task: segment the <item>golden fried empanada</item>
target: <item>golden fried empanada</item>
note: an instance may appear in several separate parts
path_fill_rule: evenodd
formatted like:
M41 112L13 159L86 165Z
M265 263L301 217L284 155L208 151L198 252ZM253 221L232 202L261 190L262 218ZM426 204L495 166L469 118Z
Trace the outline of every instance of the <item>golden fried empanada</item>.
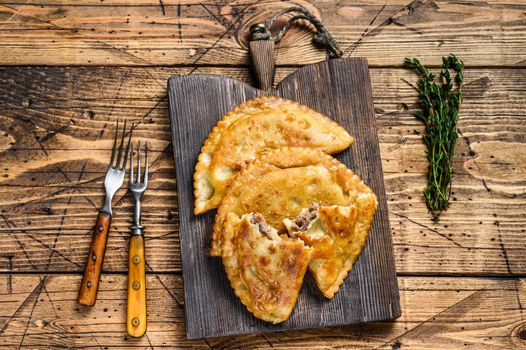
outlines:
M371 193L359 193L351 206L324 206L318 207L316 203L311 208L303 210L295 220L285 219L284 223L290 235L302 239L306 245L315 248L309 268L319 288L327 298L332 299L365 246L371 224L377 205L375 196Z
M284 218L294 219L300 213L301 209L310 207L312 203L316 202L320 205L332 205L349 206L355 202L359 194L369 194L375 198L371 189L362 182L358 176L334 158L317 149L294 147L286 147L262 153L257 159L250 163L237 175L233 179L216 215L212 236L212 246L210 252L212 256L220 256L223 237L223 224L228 213L233 213L239 216L252 212L261 213L269 224L282 232L287 232L283 223Z
M199 214L218 206L223 198L229 179L240 170L249 161L253 159L263 150L289 146L297 146L313 148L318 148L329 154L337 153L349 147L355 141L344 128L329 118L307 107L286 99L275 97L259 97L243 103L233 109L224 116L210 133L201 150L194 174L194 192L195 198L194 213Z
M301 240L279 235L275 229L267 225L261 214L247 214L240 217L230 212L226 217L222 259L228 278L235 293L251 313L258 318L273 323L279 323L288 319L295 305L312 252L311 248L305 246Z

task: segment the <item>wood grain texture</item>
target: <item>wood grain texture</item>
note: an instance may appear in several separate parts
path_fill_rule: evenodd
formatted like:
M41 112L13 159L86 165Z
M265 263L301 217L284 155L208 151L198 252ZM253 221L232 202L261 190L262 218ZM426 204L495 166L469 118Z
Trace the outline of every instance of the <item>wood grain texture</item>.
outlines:
M181 249L186 305L187 336L192 339L204 337L310 328L358 323L390 319L400 316L400 309L386 199L367 60L355 58L351 59L335 59L304 67L295 71L284 79L271 91L258 90L240 81L212 75L175 76L168 80L168 91L170 104L170 116L178 196ZM220 259L211 258L208 254L215 211L198 216L194 215L193 177L197 156L210 131L227 112L239 104L261 95L277 95L296 101L329 116L345 128L355 139L353 146L337 155L338 160L354 171L378 196L378 208L369 235L366 246L336 295L329 303L316 294L317 287L308 276L305 280L295 308L290 318L281 324L273 325L257 319L250 315L235 296L224 273ZM214 303L206 302L211 298L215 299ZM260 72L260 77L266 73Z
M101 211L98 214L97 220L93 230L91 245L86 258L84 273L77 300L80 305L92 306L96 303L98 287L106 249L107 241L110 229L111 221L111 214L107 212Z
M249 45L251 62L252 64L252 70L256 78L257 86L262 90L267 91L272 89L275 73L275 44L273 40L260 40L256 41L250 41Z
M80 282L80 276L66 275L13 275L1 274L0 282L0 348L5 349L28 349L41 348L42 343L54 348L114 349L119 348L150 349L155 348L183 349L269 349L374 349L391 350L397 346L401 349L470 349L474 350L523 349L525 345L526 316L523 307L526 303L526 279L512 279L424 277L400 277L398 282L404 315L395 321L380 322L344 327L336 327L307 331L291 331L263 335L259 334L209 339L187 340L185 336L183 285L181 275L148 275L147 282L149 286L148 300L150 320L149 329L145 337L133 338L125 336L125 311L127 287L125 275L106 274L102 277L97 307L87 308L78 306L75 299Z
M127 315L126 320L127 330L127 334L134 337L140 337L144 335L147 329L147 305L146 296L147 288L145 272L145 250L144 237L139 235L132 235L130 238L130 244L128 264L128 284L127 307Z
M112 146L111 124L118 118L140 123L134 133L137 140L146 141L152 146L150 183L143 202L143 218L146 228L146 271L180 271L177 198L174 179L165 82L172 74L189 74L193 68L125 68L0 68L0 157L3 161L0 175L0 271L82 271L91 238L91 230L104 197L103 180ZM426 182L425 149L421 141L422 124L414 118L416 93L410 85L415 83L416 76L405 69L370 69L382 160L397 270L405 274L524 275L526 270L525 250L526 204L526 160L526 110L523 105L526 88L526 69L468 69L459 126L462 133L454 161L453 199L451 208L437 226L431 221L421 194ZM129 230L134 200L121 189L116 195L112 228L104 264L105 271L126 272ZM252 83L248 68L198 68L192 74L217 74ZM279 68L276 81L291 73L293 69Z
M150 312L155 321L146 337L135 340L125 336L126 277L128 240L132 202L121 190L104 268L123 275L103 275L98 305L88 310L77 306L75 300L95 218L103 197L102 177L111 152L111 133L105 130L118 118L140 122L139 137L155 144L154 179L146 197L145 212L148 271L171 272L180 270L176 193L167 114L166 79L173 74L215 73L255 84L248 71L247 41L249 24L264 20L290 2L248 0L206 2L194 0L86 0L25 1L7 0L0 5L0 65L128 65L136 68L119 67L67 68L0 68L0 296L0 348L55 348L272 348L316 349L339 348L424 349L521 349L525 347L525 281L508 278L444 278L436 275L525 276L526 137L525 109L526 70L516 68L526 63L524 0L455 1L367 0L293 1L318 15L343 46L346 56L366 56L373 67L371 77L397 270L403 274L429 275L434 277L398 277L404 315L395 322L190 341L184 337L182 277L155 273L148 276ZM435 66L451 51L467 62L465 96L460 123L462 133L455 156L452 206L438 226L431 223L422 199L426 164L421 139L422 125L411 116L415 109L414 74L391 67L400 65L405 55L414 55ZM277 46L277 65L299 65L324 60L326 52L311 45L311 33L297 26ZM26 275L35 271L75 271L78 276ZM292 72L295 68L277 68L276 82ZM136 67L165 64L172 67L142 68Z
M264 21L279 9L290 6L290 3L271 0L248 0L205 2L194 0L143 0L139 1L95 0L79 3L73 0L57 0L52 2L8 0L0 4L0 64L9 65L175 65L248 65L247 41L250 24ZM526 61L526 6L523 1L477 1L467 2L434 0L376 0L312 1L298 0L293 3L304 6L321 19L343 48L345 56L367 57L371 65L400 65L407 54L422 58L426 63L439 64L441 56L456 52L470 66L525 65ZM324 49L313 47L309 31L298 27L289 32L277 47L277 65L316 63L326 57Z

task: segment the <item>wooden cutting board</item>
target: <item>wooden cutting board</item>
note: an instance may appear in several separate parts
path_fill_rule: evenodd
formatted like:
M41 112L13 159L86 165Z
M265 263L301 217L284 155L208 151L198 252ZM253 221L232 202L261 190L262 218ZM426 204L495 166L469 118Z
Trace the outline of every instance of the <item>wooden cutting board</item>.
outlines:
M178 196L181 249L185 296L186 330L188 339L341 325L397 318L401 314L379 147L367 60L360 58L334 59L303 67L287 77L274 89L263 91L239 81L214 75L173 76L168 83L172 135ZM235 296L224 272L221 259L208 256L215 210L199 216L193 215L193 174L197 158L204 141L219 119L232 108L245 101L261 95L277 95L299 102L327 115L343 126L356 139L354 144L336 157L361 177L377 194L379 205L365 249L333 300L326 300L318 290L312 277L307 273L297 304L290 318L282 324L273 325L257 319L250 314Z

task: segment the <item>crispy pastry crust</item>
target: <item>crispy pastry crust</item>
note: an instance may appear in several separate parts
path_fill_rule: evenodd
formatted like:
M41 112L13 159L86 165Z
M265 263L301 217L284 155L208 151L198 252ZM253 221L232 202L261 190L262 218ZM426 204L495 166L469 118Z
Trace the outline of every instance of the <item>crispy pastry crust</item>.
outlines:
M267 222L281 232L286 232L283 223L284 218L294 219L300 212L302 208L309 207L314 201L321 205L338 205L347 206L353 204L359 194L369 194L374 197L376 203L376 197L370 188L363 183L358 176L337 160L317 149L290 147L286 147L264 152L234 177L218 210L213 227L211 256L220 256L223 239L223 226L227 214L231 212L239 216L252 212L259 212L266 218Z
M323 206L318 209L315 219L311 221L307 229L303 231L295 232L290 232L290 226L285 223L292 237L297 237L303 240L306 244L314 249L313 257L309 265L309 269L313 275L319 288L327 298L332 299L338 290L365 246L377 205L375 196L371 193L360 193L352 206Z
M337 153L349 147L355 140L345 129L328 117L307 107L292 101L278 97L260 97L245 102L228 112L211 131L201 150L194 174L194 211L196 215L218 206L222 200L229 181L247 162L253 159L263 150L289 146L297 146L313 148L319 148L329 154Z
M262 233L259 225L252 222L253 214L243 215L241 218L230 212L225 219L225 239L223 243L223 262L228 278L235 293L240 300L255 317L273 323L279 323L288 319L296 303L303 279L311 257L312 249L305 246L301 240L278 235L276 229L270 229L271 233Z

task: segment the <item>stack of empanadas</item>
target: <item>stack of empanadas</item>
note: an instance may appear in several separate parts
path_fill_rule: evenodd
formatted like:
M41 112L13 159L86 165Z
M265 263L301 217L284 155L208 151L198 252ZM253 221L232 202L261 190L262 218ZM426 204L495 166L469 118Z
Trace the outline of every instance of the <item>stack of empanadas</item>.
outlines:
M194 177L195 213L199 214L219 206L212 232L211 256L222 256L226 272L236 295L254 316L273 323L284 322L290 315L296 302L307 266L311 272L320 290L329 300L336 293L364 247L377 204L375 194L348 168L330 155L347 149L355 140L342 127L327 117L300 104L279 97L261 97L243 103L226 114L209 135L199 156Z

